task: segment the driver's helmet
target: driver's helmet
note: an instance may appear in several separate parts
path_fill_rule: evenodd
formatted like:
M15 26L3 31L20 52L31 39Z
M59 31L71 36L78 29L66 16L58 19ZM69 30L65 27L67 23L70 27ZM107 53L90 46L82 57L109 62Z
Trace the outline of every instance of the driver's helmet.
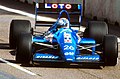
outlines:
M68 19L64 18L60 18L58 21L58 26L60 26L62 28L69 28L69 23Z

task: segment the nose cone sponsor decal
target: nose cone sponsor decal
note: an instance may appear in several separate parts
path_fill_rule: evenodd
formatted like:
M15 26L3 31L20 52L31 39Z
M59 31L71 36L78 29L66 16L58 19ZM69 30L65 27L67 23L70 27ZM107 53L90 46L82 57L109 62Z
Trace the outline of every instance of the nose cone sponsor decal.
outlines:
M71 34L64 32L64 43L72 43Z

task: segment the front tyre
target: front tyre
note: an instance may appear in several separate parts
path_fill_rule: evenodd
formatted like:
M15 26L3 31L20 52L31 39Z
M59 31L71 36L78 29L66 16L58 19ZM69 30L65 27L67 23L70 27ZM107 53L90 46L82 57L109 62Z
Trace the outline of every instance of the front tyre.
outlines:
M28 33L23 33L21 34L20 34L17 46L16 60L16 61L22 63L29 63L31 59L32 55L32 35Z
M118 46L117 37L113 35L107 35L104 37L103 46L103 60L104 58L105 65L110 66L115 66L117 64L118 50Z

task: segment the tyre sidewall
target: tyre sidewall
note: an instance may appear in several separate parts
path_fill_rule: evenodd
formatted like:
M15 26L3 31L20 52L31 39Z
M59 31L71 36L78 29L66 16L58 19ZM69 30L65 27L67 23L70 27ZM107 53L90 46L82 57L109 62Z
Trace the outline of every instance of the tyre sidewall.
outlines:
M30 62L32 55L32 35L29 33L21 33L19 36L19 38L17 46L16 60L17 61L22 63L26 63Z
M92 38L96 40L96 43L102 43L103 41L104 36L108 34L108 27L106 23L101 21L90 21L89 23L88 21L88 26L85 31L84 36L90 38Z
M105 65L110 66L115 66L117 64L118 50L118 46L117 37L113 35L107 35L104 37L103 50L103 54Z
M12 20L11 24L10 25L10 31L9 38L10 48L11 48L15 49L16 47L17 41L19 37L18 37L20 33L24 32L25 33L30 33L31 31L31 26L30 21L26 20Z

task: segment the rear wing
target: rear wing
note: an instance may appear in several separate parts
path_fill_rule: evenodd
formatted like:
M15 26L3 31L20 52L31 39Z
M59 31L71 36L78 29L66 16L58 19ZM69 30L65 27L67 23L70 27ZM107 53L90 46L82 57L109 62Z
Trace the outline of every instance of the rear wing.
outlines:
M56 19L60 18L60 17L65 15L60 13L63 9L64 10L68 12L67 17L68 15L68 18L69 22L70 20L71 26L80 27L81 19L82 12L82 8L81 4L68 4L64 3L66 4L59 3L61 4L55 3L57 4L47 3L42 4L44 3L36 3L35 10L35 27L38 26L51 26L56 22L52 22L48 21L50 22L46 21L48 22L44 21L39 21L37 16L40 15L44 15L42 14L46 15L45 14L48 16L53 15L51 16L58 15ZM74 19L71 19L72 18Z

